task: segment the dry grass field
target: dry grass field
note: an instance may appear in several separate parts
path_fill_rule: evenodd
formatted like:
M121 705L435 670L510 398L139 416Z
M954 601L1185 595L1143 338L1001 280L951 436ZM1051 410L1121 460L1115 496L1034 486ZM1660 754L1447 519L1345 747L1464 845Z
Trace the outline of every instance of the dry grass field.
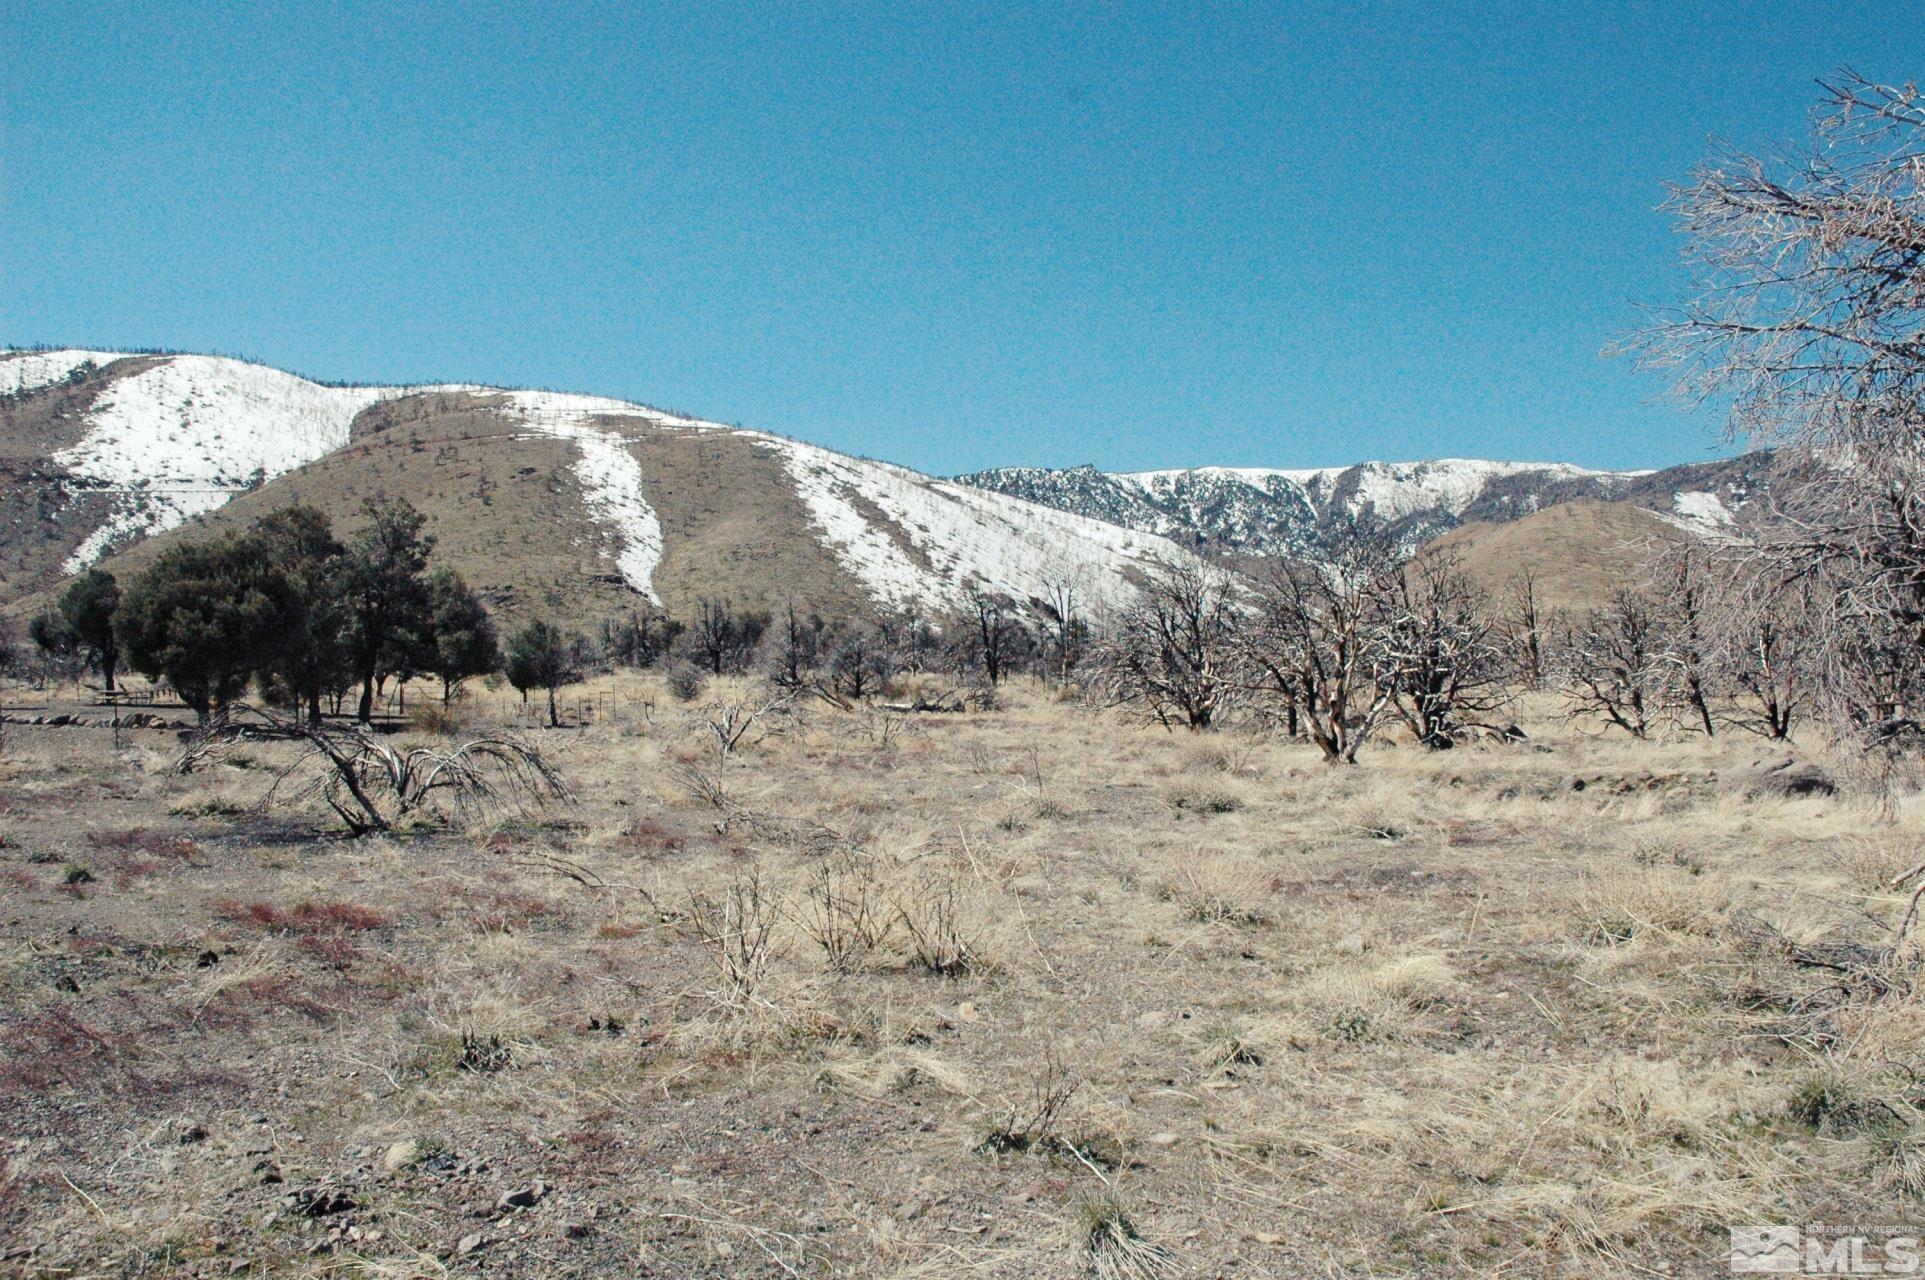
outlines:
M10 727L0 757L0 1231L1 1271L22 1276L1187 1276L1724 1275L1728 1224L1907 1221L1925 1187L1925 1014L1910 970L1844 944L1887 948L1907 903L1884 886L1916 860L1921 810L1854 799L1747 797L1730 779L1765 750L1754 738L1629 743L1559 721L1550 703L1522 708L1529 743L1432 753L1386 742L1354 769L1325 768L1310 747L1241 733L1167 734L1017 684L997 711L907 717L818 706L717 766L688 710L636 676L608 723L535 735L575 789L574 804L463 831L432 824L356 841L326 837L317 817L254 810L287 746L250 747L183 779L172 733Z

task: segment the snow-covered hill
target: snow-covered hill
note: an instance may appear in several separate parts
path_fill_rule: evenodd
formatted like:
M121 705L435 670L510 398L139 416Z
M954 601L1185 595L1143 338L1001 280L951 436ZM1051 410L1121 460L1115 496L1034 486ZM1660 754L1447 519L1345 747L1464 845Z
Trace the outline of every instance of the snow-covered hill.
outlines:
M1335 529L1352 521L1371 521L1391 527L1405 544L1413 547L1469 521L1513 521L1555 504L1586 498L1636 502L1695 532L1714 534L1729 525L1732 510L1749 496L1763 470L1763 455L1661 472L1590 470L1560 463L1524 463L1455 459L1408 463L1367 462L1347 467L1304 470L1216 467L1124 473L1105 473L1092 468L1000 468L958 477L961 482L1208 549L1249 554L1314 554Z
M363 497L399 489L439 512L445 546L464 546L463 571L515 598L563 610L583 591L678 607L715 590L773 601L798 590L892 608L957 605L976 589L1035 600L1070 582L1085 603L1122 603L1146 570L1200 550L1313 554L1336 527L1355 518L1388 522L1410 548L1469 521L1507 522L1576 498L1634 502L1696 532L1718 533L1762 481L1756 457L1657 472L1597 472L1566 465L1451 460L1304 470L1218 468L1130 473L1010 468L945 480L795 441L599 397L475 386L333 387L242 360L208 356L36 350L0 353L0 601L29 594L101 559L256 493L252 506L333 495L338 517L352 520ZM593 610L621 607L619 599L597 594Z
M516 441L564 441L571 448L575 496L594 528L567 535L602 560L634 595L661 604L656 578L663 557L675 550L658 514L656 483L643 459L660 436L718 435L781 468L790 500L806 517L823 556L880 607L955 606L979 588L1023 599L1043 596L1057 582L1074 582L1085 601L1121 602L1145 570L1191 554L1153 535L767 434L669 415L638 404L589 396L467 386L334 388L245 361L208 356L124 356L103 352L0 352L0 410L16 451L22 435L44 429L49 439L41 463L64 551L58 567L69 574L143 538L167 531L304 467L343 455L376 405L410 410L414 419L461 412L464 445L475 448L476 419L498 423L492 446L513 451ZM434 404L417 411L401 402L433 396Z

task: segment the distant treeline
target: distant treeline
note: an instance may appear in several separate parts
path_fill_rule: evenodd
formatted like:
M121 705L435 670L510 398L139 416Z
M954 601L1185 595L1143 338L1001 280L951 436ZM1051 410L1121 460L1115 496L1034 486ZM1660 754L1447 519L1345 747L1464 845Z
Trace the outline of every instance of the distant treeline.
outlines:
M102 568L86 571L28 626L42 680L98 672L110 693L123 668L165 683L203 720L249 694L317 721L355 699L356 717L368 722L388 684L428 676L441 681L443 701L454 700L468 681L498 673L523 694L546 691L552 721L559 689L600 670L663 666L675 696L692 700L712 677L753 672L790 687L812 686L853 701L882 694L904 672L940 670L992 687L1016 671L1045 669L1061 676L1074 669L1088 645L1090 629L1067 591L1052 605L978 592L950 613L827 618L802 601L787 601L775 610L742 609L726 598L704 598L682 619L653 608L631 610L583 633L537 618L503 643L482 597L451 568L434 564L435 541L422 514L402 498L364 502L361 523L343 538L320 510L305 506L280 507L242 530L176 543L124 583ZM0 670L23 661L12 636L0 627Z

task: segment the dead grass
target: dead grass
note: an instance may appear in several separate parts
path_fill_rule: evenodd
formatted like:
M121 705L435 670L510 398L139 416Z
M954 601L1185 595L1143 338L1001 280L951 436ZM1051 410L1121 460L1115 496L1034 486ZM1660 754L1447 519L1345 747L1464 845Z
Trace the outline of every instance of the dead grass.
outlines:
M652 682L624 685L608 722L540 736L582 800L566 817L339 842L262 824L241 802L278 750L185 791L160 768L168 735L19 729L0 758L0 860L12 909L0 918L0 1066L10 1118L0 1233L33 1269L313 1274L1221 1275L1720 1274L1727 1223L1911 1220L1925 1191L1925 996L1906 957L1841 971L1797 959L1882 954L1906 901L1889 887L1925 825L1916 798L1883 817L1847 799L1742 800L1716 781L1752 758L1752 743L1593 739L1526 702L1527 745L1433 753L1386 746L1353 770L1327 770L1306 747L1232 733L1196 738L1137 730L1019 684L990 712L877 721L813 706L784 734L728 754L718 807L673 773L690 744L646 709L673 701ZM741 701L753 693L723 679L704 696Z

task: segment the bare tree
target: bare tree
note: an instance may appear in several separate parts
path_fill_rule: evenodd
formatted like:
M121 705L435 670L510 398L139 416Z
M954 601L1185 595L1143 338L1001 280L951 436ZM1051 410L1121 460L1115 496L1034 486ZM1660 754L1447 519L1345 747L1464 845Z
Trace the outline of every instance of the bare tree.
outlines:
M282 739L295 745L298 753L278 774L262 801L262 807L317 801L327 806L356 836L390 830L395 823L444 803L457 821L471 822L501 811L515 812L569 799L570 793L559 772L532 746L515 738L494 736L470 739L452 747L398 745L364 726L313 725L303 718L236 704L192 737L175 767L186 774L240 742Z
M1728 150L1702 164L1668 200L1701 281L1696 293L1627 345L1645 364L1666 370L1687 400L1729 404L1728 434L1784 447L1794 466L1775 484L1770 516L1754 534L1757 581L1770 591L1799 590L1816 606L1816 688L1832 729L1884 754L1919 747L1925 690L1925 464L1918 426L1925 420L1925 97L1915 85L1881 85L1846 71L1828 82L1809 144L1770 158Z
M1513 579L1508 586L1500 628L1501 632L1511 651L1513 662L1520 677L1530 689L1541 688L1546 674L1544 641L1548 623L1542 607L1535 573L1526 570Z
M745 665L767 626L767 615L738 611L729 600L705 597L698 601L698 611L694 624L685 634L684 638L695 661L715 676L736 670Z
M1284 704L1330 763L1355 763L1357 753L1390 711L1392 689L1378 680L1379 630L1385 619L1385 597L1399 573L1398 557L1390 540L1378 531L1353 527L1338 539L1328 560L1316 563L1292 560L1277 563L1260 585L1258 612L1246 631L1243 647L1245 687Z
M1100 654L1105 681L1118 700L1143 705L1151 717L1166 728L1181 725L1193 731L1207 729L1239 688L1235 672L1236 638L1240 625L1233 581L1227 573L1200 563L1164 567L1143 587L1137 600L1118 617Z
M1385 582L1382 618L1373 630L1377 679L1389 691L1391 706L1421 744L1434 749L1450 748L1464 731L1509 701L1507 664L1484 593L1463 575L1455 558L1445 553L1418 557Z
M978 590L971 593L968 602L968 613L958 621L967 634L964 644L966 661L981 672L982 678L992 689L1004 679L1011 660L1029 640L1013 601L1001 594Z
M790 689L802 688L811 682L821 662L826 630L823 620L814 613L802 613L792 598L785 604L775 630L775 646L771 657L772 677L777 684Z
M1672 669L1672 678L1662 684L1676 711L1711 738L1716 732L1712 704L1719 678L1718 645L1712 633L1714 602L1713 560L1709 551L1700 544L1685 541L1668 551L1656 564L1657 604L1665 634L1664 659Z
M1572 715L1594 714L1639 739L1647 736L1658 713L1662 710L1671 666L1656 608L1645 595L1629 589L1620 589L1607 604L1575 622L1560 655L1560 676Z
M1048 656L1052 673L1057 680L1066 682L1087 646L1089 632L1082 572L1073 566L1063 565L1050 568L1043 574L1037 607L1047 626Z
M877 634L859 626L842 640L830 662L831 687L836 694L851 701L859 701L885 692L896 671L890 651Z
M1749 559L1725 575L1717 634L1721 644L1720 665L1737 695L1735 708L1726 717L1736 727L1780 742L1787 739L1796 720L1807 712L1812 690L1812 663L1817 644L1812 622L1822 614L1806 583L1783 584L1770 578L1764 562Z

